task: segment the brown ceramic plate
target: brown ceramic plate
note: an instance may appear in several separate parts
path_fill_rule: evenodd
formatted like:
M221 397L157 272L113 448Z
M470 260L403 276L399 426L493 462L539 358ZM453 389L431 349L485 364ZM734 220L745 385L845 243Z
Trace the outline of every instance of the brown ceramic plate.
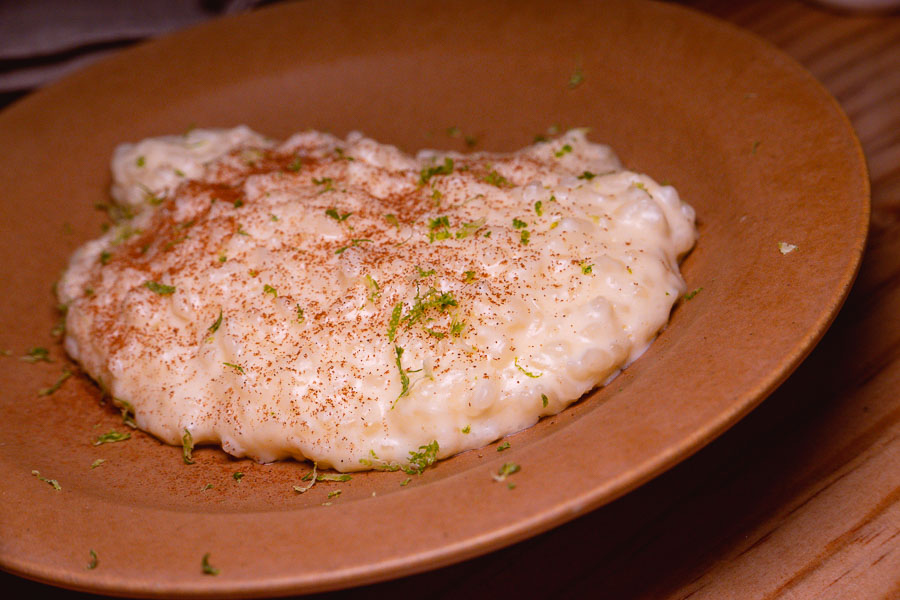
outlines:
M677 6L629 2L541 3L537 2L326 2L289 4L218 22L132 49L23 100L0 114L0 229L3 293L0 350L50 346L55 363L26 364L14 356L3 358L0 439L0 566L23 576L72 588L133 595L252 596L329 589L404 575L478 555L546 530L622 495L700 449L763 400L806 356L834 318L857 271L868 226L868 185L864 161L853 131L836 103L808 73L771 46L739 30ZM674 184L699 214L701 241L683 266L690 288L703 290L675 310L671 324L647 353L611 385L509 440L513 447L500 455L493 446L446 460L402 488L403 473L360 474L326 507L327 483L302 496L291 491L308 467L292 462L264 466L201 448L192 467L182 464L180 451L138 432L127 442L93 447L91 439L122 424L88 381L75 376L53 395L38 397L36 391L56 380L64 360L49 334L55 320L50 288L74 247L97 235L102 218L92 206L107 199L108 161L116 143L202 126L231 126L241 122L277 138L307 127L343 134L354 128L409 150L432 146L465 149L462 140L445 133L452 125L477 136L479 149L511 151L553 125L591 127L591 139L611 143L628 166ZM521 464L514 491L490 478L506 460ZM222 572L215 577L200 573L203 554ZM60 492L32 476L32 469L61 483ZM86 570L92 548L100 560L96 569ZM782 255L779 241L798 246Z

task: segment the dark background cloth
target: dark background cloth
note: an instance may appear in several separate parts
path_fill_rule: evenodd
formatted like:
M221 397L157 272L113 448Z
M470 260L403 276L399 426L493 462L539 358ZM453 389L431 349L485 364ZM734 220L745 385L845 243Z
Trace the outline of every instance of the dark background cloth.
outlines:
M0 108L28 93L127 45L189 27L219 16L247 11L273 2L262 0L0 0Z

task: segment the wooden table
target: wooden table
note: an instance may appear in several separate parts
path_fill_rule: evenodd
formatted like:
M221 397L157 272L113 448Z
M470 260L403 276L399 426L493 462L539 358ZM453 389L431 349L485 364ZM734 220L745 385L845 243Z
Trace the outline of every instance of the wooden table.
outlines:
M856 129L868 161L872 184L872 225L868 248L854 289L830 331L800 368L759 408L714 443L666 474L611 504L556 529L503 550L461 564L391 582L325 595L330 598L418 597L563 598L900 598L900 15L854 16L828 11L810 3L767 0L737 3L709 0L685 2L764 37L806 66L840 102ZM64 598L86 598L91 596L49 588L0 573L0 588Z

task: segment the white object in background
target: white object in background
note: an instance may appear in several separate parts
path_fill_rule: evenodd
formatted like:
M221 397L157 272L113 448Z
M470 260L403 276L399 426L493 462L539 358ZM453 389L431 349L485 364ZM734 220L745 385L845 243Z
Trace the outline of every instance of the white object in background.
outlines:
M892 10L900 7L900 0L817 0L819 4L846 11L873 12L883 12Z

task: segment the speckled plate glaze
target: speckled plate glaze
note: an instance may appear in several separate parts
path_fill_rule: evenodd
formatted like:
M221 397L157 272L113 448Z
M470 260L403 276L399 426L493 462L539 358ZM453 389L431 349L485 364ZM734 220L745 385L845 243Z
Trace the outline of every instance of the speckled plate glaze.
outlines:
M739 420L784 380L819 340L841 306L857 271L868 227L869 193L864 159L854 134L838 105L808 73L770 45L738 29L676 6L638 2L308 2L275 7L216 22L122 52L0 112L0 276L5 294L0 311L0 340L3 392L0 396L0 567L23 576L75 589L143 596L246 597L332 589L400 576L472 557L536 534L613 500L687 457ZM103 218L93 206L107 199L109 157L116 143L202 126L230 126L241 123L277 138L308 127L344 134L353 129L411 151L428 146L465 150L464 137L447 134L451 126L477 138L479 150L513 150L554 125L591 127L590 139L612 144L628 167L674 184L699 215L700 242L682 268L695 297L678 305L668 328L646 354L614 382L561 414L507 439L512 447L500 454L495 445L448 459L402 486L404 473L368 473L341 484L320 484L302 496L291 491L309 467L293 462L261 466L208 447L195 452L196 465L183 465L180 451L137 431L129 441L93 447L97 434L124 426L90 381L75 375L51 396L36 393L56 381L65 362L50 332L57 318L50 289L74 247L96 236ZM509 460L522 465L512 490L490 476ZM49 347L54 362L29 364L16 358L35 345ZM203 575L200 560L207 553L219 576ZM31 474L33 470L60 483L60 492ZM779 241L797 246L788 255L779 251ZM92 549L100 563L87 570Z

